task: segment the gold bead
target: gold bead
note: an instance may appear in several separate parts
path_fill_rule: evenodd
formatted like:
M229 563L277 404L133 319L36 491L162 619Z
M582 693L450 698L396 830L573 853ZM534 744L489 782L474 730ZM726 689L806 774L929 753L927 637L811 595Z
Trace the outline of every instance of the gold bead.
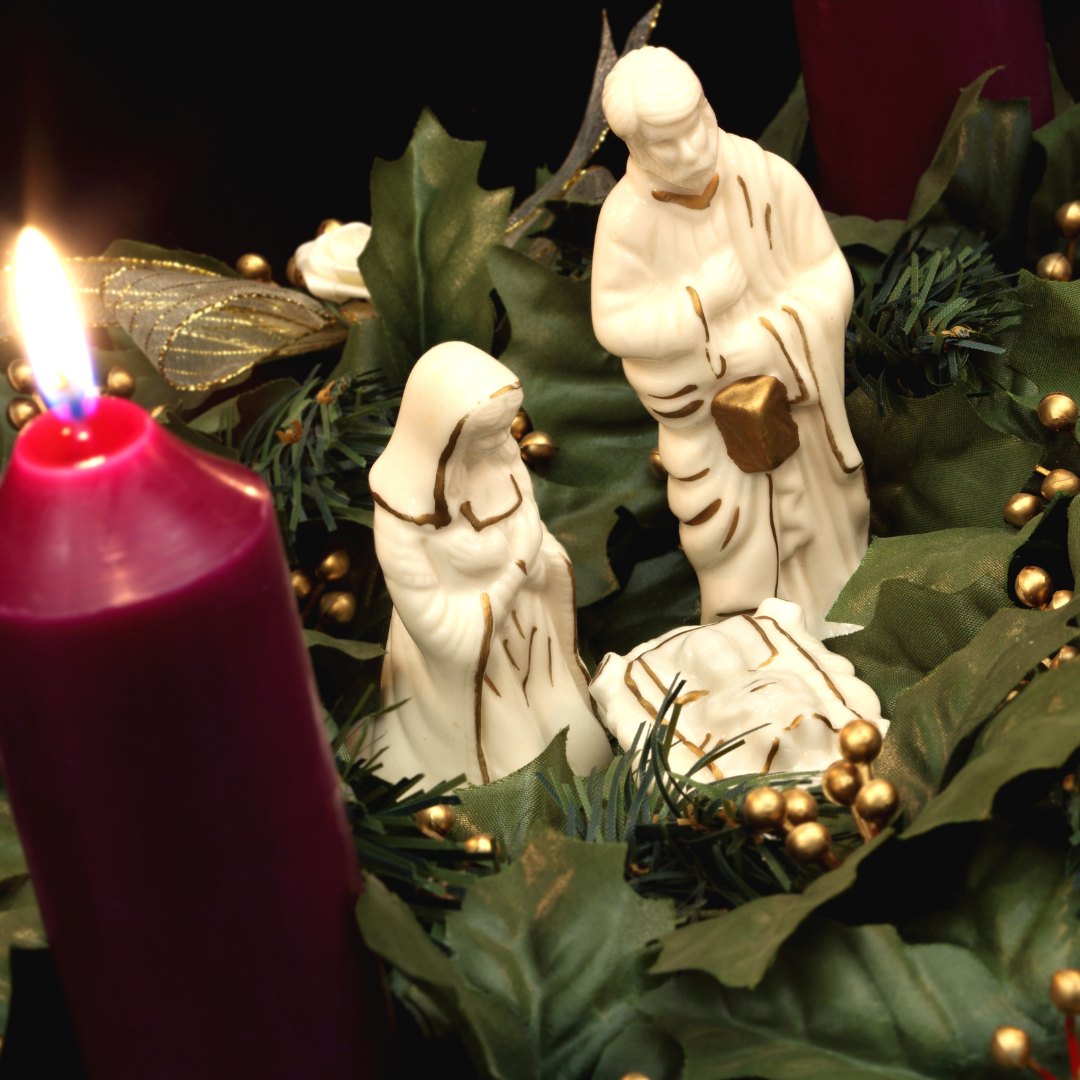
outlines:
M1014 584L1015 593L1019 601L1026 606L1032 608L1041 608L1050 601L1054 591L1052 580L1046 570L1036 566L1025 566L1017 575Z
M839 746L842 757L855 764L867 764L876 759L880 752L883 740L879 727L872 722L859 718L848 722L839 732Z
M1054 223L1059 232L1067 239L1072 239L1080 234L1080 201L1073 201L1061 205L1057 210L1054 216Z
M1064 645L1058 652L1055 658L1055 663L1069 662L1075 659L1080 653L1080 649L1071 645Z
M338 550L325 557L319 565L317 571L318 576L325 581L335 581L344 577L350 570L351 562L348 552L344 550Z
M797 826L806 822L816 821L818 816L818 808L817 803L813 796L805 788L789 788L781 794L785 805L785 820L788 825Z
M895 813L899 802L898 792L890 781L880 778L876 778L869 781L861 787L855 800L854 806L857 813L866 820L880 826L886 825Z
M310 595L314 587L314 583L310 575L307 571L298 569L292 572L290 578L293 589L298 599L304 599Z
M550 459L559 448L545 432L534 431L523 436L520 442L520 450L522 459L529 465L534 466Z
M331 219L325 219L321 222L316 231L316 236L321 236L328 232L332 231L341 227L343 223L339 220L330 218Z
M17 393L28 395L36 392L37 386L33 371L29 361L23 358L16 358L11 361L7 368L7 377L10 385Z
M298 265L295 256L290 256L286 266L286 277L290 284L297 288L306 288L306 283L303 274Z
M748 792L744 799L741 812L744 823L753 830L774 831L782 827L786 809L785 801L779 792L769 787L759 787Z
M472 855L492 855L496 847L490 834L484 833L465 839L464 848L466 853Z
M319 604L319 610L322 617L338 624L344 624L352 620L356 613L356 601L354 596L347 592L332 592L323 596Z
M248 253L239 257L235 265L236 270L246 279L263 282L270 282L272 276L270 263L262 256L255 253Z
M823 825L815 821L810 821L797 826L788 833L785 842L785 850L798 863L812 863L818 860L831 849L831 835Z
M1071 280L1071 267L1065 255L1058 253L1050 253L1042 257L1036 265L1036 275L1042 279L1060 282L1067 282Z
M510 427L511 434L516 441L520 442L522 438L532 431L532 423L530 417L524 409L520 409L512 421Z
M651 1080L647 1075L637 1071L626 1073L620 1080Z
M1061 969L1054 974L1051 980L1049 993L1052 1002L1056 1008L1065 1013L1075 1015L1080 1013L1080 971L1073 969Z
M1005 504L1003 516L1005 522L1017 528L1021 528L1045 509L1045 504L1039 496L1025 493L1017 493L1009 498Z
M822 779L822 786L827 799L837 805L848 806L853 805L862 783L862 779L856 766L847 760L842 760L834 763L825 770Z
M1068 395L1057 391L1046 395L1040 400L1037 410L1040 422L1049 429L1057 431L1071 430L1076 424L1080 411L1076 402Z
M18 432L29 422L39 415L41 411L35 402L27 398L15 398L9 404L7 410L7 419L11 426Z
M658 479L663 480L668 476L667 471L662 462L660 455L659 447L654 447L649 453L649 464L652 474Z
M1021 1070L1026 1068L1031 1054L1031 1039L1022 1029L1009 1026L1001 1026L996 1029L991 1040L991 1055L995 1063L1004 1068Z
M1057 609L1065 606L1072 601L1074 595L1072 590L1058 590L1053 593L1048 606L1051 609Z
M130 398L134 395L136 388L136 382L134 378L126 368L118 365L111 368L106 376L104 392L111 396L126 398Z
M1043 480L1040 491L1043 499L1048 501L1053 498L1055 494L1062 493L1072 495L1080 491L1080 478L1074 473L1066 469L1053 469Z
M418 811L413 818L421 829L445 837L454 828L456 817L453 807L445 804L440 804Z

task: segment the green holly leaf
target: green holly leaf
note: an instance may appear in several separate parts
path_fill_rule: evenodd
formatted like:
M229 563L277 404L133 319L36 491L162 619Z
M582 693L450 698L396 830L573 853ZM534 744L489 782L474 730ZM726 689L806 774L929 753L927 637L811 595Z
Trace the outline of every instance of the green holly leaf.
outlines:
M624 505L645 523L667 515L664 485L650 473L648 455L657 442L657 428L623 374L620 359L605 351L592 330L589 282L568 279L505 247L493 249L489 258L492 277L511 324L510 342L499 358L523 381L524 405L536 429L548 433L560 448L535 484L538 504L548 529L568 548L579 582L578 605L584 606L615 590L618 584L607 562L606 541L615 521L615 507Z
M577 841L540 831L518 861L499 874L478 880L467 894L461 911L447 917L446 942L454 953L454 964L472 991L467 1011L503 1077L566 1080L590 1077L604 1049L636 1021L635 1002L651 984L647 970L655 951L651 943L674 927L673 904L640 898L624 881L625 845Z
M953 386L925 398L891 397L892 411L882 420L874 403L859 390L848 395L846 401L851 430L865 462L871 498L871 526L875 535L886 536L961 527L1001 525L1004 502L1026 484L1043 451L1041 447L992 428L983 420L960 388Z
M424 109L404 156L393 162L376 159L371 176L372 235L358 262L389 341L388 373L392 382L404 382L413 363L425 352L442 341L466 341L486 351L491 348L495 313L490 298L491 282L487 267L487 251L502 240L513 190L485 191L476 182L485 143L451 139L429 110Z
M586 643L593 659L598 661L607 651L625 655L641 643L682 625L697 625L700 621L700 590L696 573L683 552L676 550L635 563L626 587L619 593L582 612L579 619L582 641Z
M878 221L859 215L839 215L825 210L825 217L840 248L862 245L886 255L892 251L905 230L905 222L893 219L885 219Z
M1062 203L1075 199L1080 191L1080 105L1073 105L1034 133L1034 141L1042 147L1046 155L1046 164L1041 181L1031 201L1028 216L1028 261L1033 264L1042 255L1061 249L1064 245L1053 224L1053 214Z
M477 1063L487 1075L507 1080L584 1080L593 1076L608 1047L641 1023L634 1006L644 992L657 984L646 972L656 949L650 944L675 926L672 904L639 898L623 879L625 856L623 844L582 843L543 830L535 834L519 860L496 875L475 880L460 911L447 916L445 942L451 953L449 957L430 940L404 903L372 878L356 909L366 944L418 985L443 1014L455 1019ZM678 1075L678 1049L660 1038L650 1048L654 1059L665 1052L670 1056L657 1077ZM608 1055L605 1074L613 1067Z
M975 110L971 111L962 122L958 137L958 151L952 173L942 197L952 218L973 230L993 235L1009 229L1023 184L1025 170L1032 142L1030 103L1028 99L1001 101L979 99Z
M1022 551L1026 562L1051 563L1060 581L1059 565L1065 560L1066 504L1061 500L1019 532L1008 527L956 529L874 540L864 560L841 593L829 616L833 621L860 624L865 629L827 641L830 650L850 659L859 677L871 685L881 700L883 716L893 717L898 696L971 641L996 611L1013 605L1008 590L1009 568Z
M686 1056L685 1080L755 1077L774 1080L986 1080L1003 1075L990 1060L989 1043L995 1027L1008 1024L1024 1028L1034 1040L1033 1056L1055 1075L1069 1075L1060 1018L1045 991L1053 972L1080 960L1080 921L1073 916L1077 894L1062 873L1063 853L1009 829L990 829L972 854L970 844L958 848L961 884L921 914L898 925L846 926L816 914L783 948L775 965L754 991L725 987L702 974L682 975L646 996L639 1008L661 1029L679 1041ZM874 884L888 889L887 879Z
M462 803L455 808L455 825L448 838L460 842L480 832L489 833L498 844L503 857L515 861L525 849L530 832L538 822L561 832L566 826L566 816L541 782L541 775L559 784L573 783L574 774L566 758L567 729L562 729L537 758L509 775L485 785L470 786L454 791Z
M896 784L906 820L920 821L920 811L951 783L958 784L973 741L980 729L1013 688L1039 664L1077 634L1068 622L1080 612L1080 600L1061 608L1045 612L1010 608L999 611L969 643L938 666L930 675L900 695L882 754L877 763L878 772ZM1050 727L1045 742L1032 753L1053 756L1051 748L1070 736ZM924 831L951 818L935 811L918 830ZM1015 775L996 757L1001 783ZM1039 710L1042 698L1037 695L1033 709ZM976 773L987 777L985 766ZM1039 674L1035 684L1046 678Z
M719 917L681 927L661 940L662 953L651 969L652 974L668 974L683 971L704 971L727 986L752 988L758 985L774 961L781 947L817 909L853 886L862 860L878 851L894 834L887 828L872 841L858 848L836 869L820 876L801 893L776 894L751 901Z
M1035 387L1029 395L1020 399L1025 406L1034 410L1043 396L1052 392L1062 392L1080 401L1080 377L1075 360L1080 344L1080 281L1061 283L1040 279L1026 271L1021 271L1018 284L1018 299L1023 307L1023 318L1005 358L1010 366L1033 383Z
M1008 782L1030 771L1062 768L1080 744L1080 670L1068 663L1039 675L979 731L963 765L945 788L933 797L904 834L904 838L914 837L943 825L989 819L997 792ZM1026 625L1021 637L1023 659L1008 666L1013 674L1049 643L1051 652L1077 634L1068 622L1080 614L1080 601L1053 612L1018 613ZM967 723L957 726L958 743L969 733Z
M967 120L975 117L986 103L979 100L982 88L997 68L985 72L961 91L932 162L919 180L906 223L906 227L910 228L921 221L945 192L956 170L965 146L964 137Z
M342 653L354 660L362 662L382 656L385 652L384 648L378 644L342 638L336 638L319 631L304 629L305 640L309 648L319 647L332 649Z
M794 165L799 162L809 124L809 114L803 77L801 72L794 88L782 107L756 141L765 150L773 153Z
M825 641L829 649L851 661L859 678L870 685L878 696L883 716L891 719L894 715L898 698L958 650L966 646L996 611L1010 604L1003 588L989 576L983 576L958 593L944 593L900 579L887 580L881 586L877 608L870 624L864 630Z

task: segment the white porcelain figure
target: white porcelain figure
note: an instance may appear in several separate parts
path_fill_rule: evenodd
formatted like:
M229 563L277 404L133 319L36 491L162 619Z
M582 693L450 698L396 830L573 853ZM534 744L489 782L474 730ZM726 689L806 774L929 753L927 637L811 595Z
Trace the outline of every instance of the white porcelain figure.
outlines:
M521 382L507 367L470 345L453 341L431 349L417 363L408 380L393 436L371 471L376 551L394 606L382 678L384 705L408 699L407 703L376 721L368 750L384 748L382 775L392 778L423 772L430 784L464 772L470 782L485 783L506 775L534 759L562 728L569 726L568 760L582 775L611 761L610 745L587 692L588 675L577 653L574 572L563 548L544 527L534 500L531 479L508 428L522 404Z
M303 274L305 286L314 296L340 303L352 299L371 299L359 269L358 260L370 238L372 226L362 222L351 222L330 229L315 239L300 245L294 255L298 269Z
M626 175L607 198L599 217L592 274L592 313L596 336L606 349L623 358L624 371L643 403L659 423L659 454L668 474L668 504L679 519L682 546L700 578L703 623L755 609L764 597L779 596L802 604L813 632L821 633L824 616L867 548L869 508L861 459L850 432L844 405L844 333L853 302L853 278L810 187L791 165L751 141L722 132L691 68L667 49L643 47L621 58L606 79L603 104L611 129L626 141L630 152Z
M807 632L803 613L799 605L770 597L751 615L739 615L715 624L673 630L632 650L627 656L605 655L590 686L607 725L627 751L640 727L654 720L668 688L677 675L687 680L678 700L682 706L670 754L672 769L685 774L703 756L761 724L765 727L746 736L745 744L697 771L703 781L753 773L823 770L839 757L836 732L856 715L875 721L885 733L889 723L881 718L879 700L872 689L856 677L850 661L831 652Z

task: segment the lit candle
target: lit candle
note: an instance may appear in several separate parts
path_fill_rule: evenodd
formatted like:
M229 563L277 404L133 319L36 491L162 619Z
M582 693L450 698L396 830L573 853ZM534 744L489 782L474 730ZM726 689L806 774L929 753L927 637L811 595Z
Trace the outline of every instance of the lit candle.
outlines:
M95 1078L343 1078L370 1075L378 1013L352 916L358 872L269 492L257 477L238 465L197 452L164 431L143 410L121 399L97 398L72 299L45 238L29 231L20 239L15 268L21 322L40 391L52 409L23 428L0 486L0 758L37 896L88 1073Z

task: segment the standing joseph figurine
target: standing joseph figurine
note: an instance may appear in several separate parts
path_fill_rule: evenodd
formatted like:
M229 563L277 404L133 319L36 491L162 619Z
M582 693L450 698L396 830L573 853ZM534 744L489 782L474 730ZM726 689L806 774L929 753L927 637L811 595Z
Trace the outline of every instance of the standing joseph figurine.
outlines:
M533 496L531 480L509 428L523 400L521 382L508 368L469 344L452 342L434 347L417 362L408 380L394 434L371 471L376 551L394 606L382 676L383 703L406 703L375 721L367 751L382 750L383 774L390 780L423 772L429 785L462 773L473 783L486 783L527 765L568 725L567 760L579 775L607 765L612 755L604 728L594 713L587 687L587 674L577 652L573 570L564 550L543 525Z
M626 173L602 208L596 236L592 277L592 314L597 339L623 359L625 375L660 426L659 455L668 475L668 503L680 522L680 541L700 580L703 623L755 610L764 598L778 596L803 606L811 632L820 636L826 613L867 548L869 509L862 463L846 419L843 384L844 333L853 302L852 276L810 187L792 166L751 141L722 132L691 68L667 49L645 47L623 56L607 77L602 103L611 129L627 142L630 154Z

